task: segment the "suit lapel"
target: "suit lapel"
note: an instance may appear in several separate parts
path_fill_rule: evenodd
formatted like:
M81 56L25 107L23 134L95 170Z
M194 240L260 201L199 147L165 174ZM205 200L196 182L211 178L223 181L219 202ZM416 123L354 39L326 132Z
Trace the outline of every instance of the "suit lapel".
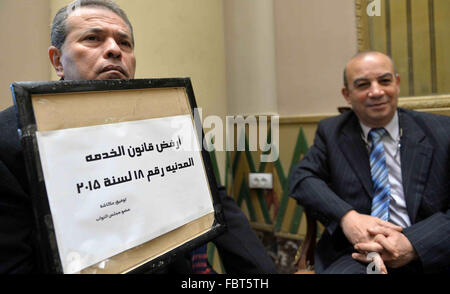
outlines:
M415 219L421 202L429 172L430 164L434 149L428 142L420 126L405 112L400 110L399 113L399 124L402 130L401 145L400 154L403 186L408 214L412 223L415 223Z
M364 142L361 137L361 128L355 115L353 115L342 128L342 132L339 137L339 146L344 155L362 184L368 196L372 198L373 196L372 185L370 171L370 166L368 153Z

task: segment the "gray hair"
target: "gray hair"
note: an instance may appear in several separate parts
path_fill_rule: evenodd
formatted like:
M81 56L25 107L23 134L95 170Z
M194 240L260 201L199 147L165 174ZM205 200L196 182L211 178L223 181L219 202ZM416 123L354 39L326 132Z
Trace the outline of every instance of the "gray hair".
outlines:
M51 33L51 44L60 50L63 45L68 34L67 21L68 16L72 13L77 9L84 6L94 6L107 9L113 12L119 16L126 23L129 28L131 33L132 42L134 45L134 40L133 29L131 24L127 16L123 10L115 3L109 0L76 0L70 4L60 9L55 16L52 24Z

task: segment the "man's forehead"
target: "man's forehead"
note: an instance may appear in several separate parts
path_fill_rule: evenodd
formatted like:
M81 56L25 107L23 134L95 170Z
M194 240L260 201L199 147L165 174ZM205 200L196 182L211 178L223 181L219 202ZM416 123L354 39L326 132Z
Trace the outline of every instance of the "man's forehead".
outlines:
M353 79L366 77L371 76L379 76L383 75L387 73L394 75L394 67L391 59L387 56L383 54L379 53L372 53L361 56L358 56L352 59L347 63L346 70L347 74Z
M88 7L81 7L70 13L67 19L67 24L69 30L77 27L84 28L89 28L93 26L121 26L126 33L131 34L130 29L123 19L118 15L114 12L106 8L99 6L90 6Z

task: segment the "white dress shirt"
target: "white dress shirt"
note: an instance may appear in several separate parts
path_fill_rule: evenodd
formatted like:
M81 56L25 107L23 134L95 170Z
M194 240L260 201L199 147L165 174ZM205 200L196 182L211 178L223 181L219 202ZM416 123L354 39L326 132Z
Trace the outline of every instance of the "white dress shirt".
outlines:
M400 157L400 140L402 131L399 127L398 117L398 113L396 112L392 120L384 127L387 131L387 135L383 136L382 140L384 147L390 187L389 216L389 221L404 228L410 226L411 224L407 211L403 188ZM360 122L363 132L362 136L368 147L369 153L371 149L371 143L367 136L371 128Z

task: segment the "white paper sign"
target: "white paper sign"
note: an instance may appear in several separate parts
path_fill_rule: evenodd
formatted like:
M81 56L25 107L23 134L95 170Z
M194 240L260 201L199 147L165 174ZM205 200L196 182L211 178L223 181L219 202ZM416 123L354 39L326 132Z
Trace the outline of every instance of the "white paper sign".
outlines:
M37 141L60 255L65 273L74 273L119 253L155 238L213 211L212 201L191 118L188 114L170 117L44 132L37 132Z

